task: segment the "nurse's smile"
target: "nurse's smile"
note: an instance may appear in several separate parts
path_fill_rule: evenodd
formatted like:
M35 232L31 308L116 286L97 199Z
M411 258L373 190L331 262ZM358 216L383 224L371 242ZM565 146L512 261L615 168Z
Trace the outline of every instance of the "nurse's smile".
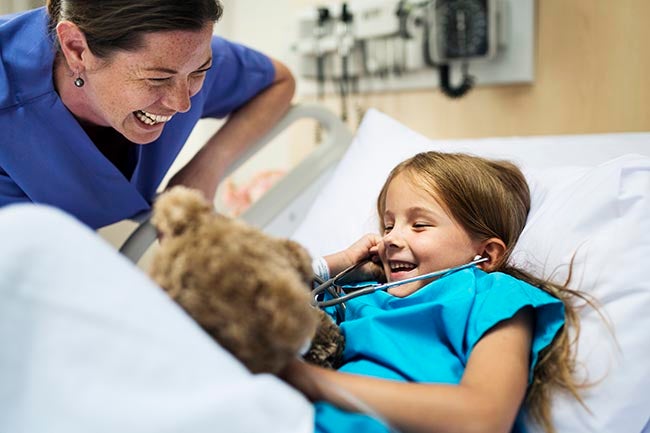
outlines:
M158 115L141 110L138 110L134 112L135 117L141 122L147 125L151 126L159 124L163 124L169 121L174 115L166 116L162 115Z

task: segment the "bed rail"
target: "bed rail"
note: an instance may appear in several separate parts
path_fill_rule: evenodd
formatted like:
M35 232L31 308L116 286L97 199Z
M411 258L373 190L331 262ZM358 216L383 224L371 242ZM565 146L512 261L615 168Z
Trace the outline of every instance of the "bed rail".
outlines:
M231 173L295 122L300 119L307 118L316 120L323 129L325 139L295 167L246 210L239 218L274 235L288 236L299 223L301 215L312 202L319 187L319 179L325 178L345 152L352 139L352 132L334 113L321 106L305 104L292 106L281 120L261 139L241 156L228 170L226 175ZM139 224L118 250L136 264L156 240L157 232L150 222L150 211L133 218Z

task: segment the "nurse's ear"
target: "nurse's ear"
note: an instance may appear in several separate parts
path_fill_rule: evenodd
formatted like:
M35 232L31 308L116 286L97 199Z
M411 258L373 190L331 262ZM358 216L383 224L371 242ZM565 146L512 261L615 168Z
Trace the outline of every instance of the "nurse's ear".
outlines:
M56 28L56 32L60 47L68 65L73 74L78 75L88 68L88 58L92 54L88 47L85 35L77 25L69 21L61 21Z
M492 272L500 267L506 251L506 245L501 239L494 237L482 242L478 254L482 257L488 258L488 261L479 264L478 267L487 272Z

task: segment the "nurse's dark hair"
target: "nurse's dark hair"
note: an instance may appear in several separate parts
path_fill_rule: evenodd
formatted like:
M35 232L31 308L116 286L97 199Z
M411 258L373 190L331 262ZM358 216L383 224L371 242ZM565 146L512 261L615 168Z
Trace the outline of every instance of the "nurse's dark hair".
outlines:
M555 432L551 419L551 392L558 387L567 391L585 406L579 391L590 384L575 378L577 366L575 349L580 327L578 308L587 304L597 309L596 302L585 293L570 289L572 263L568 264L568 279L561 285L551 281L552 277L540 278L511 265L508 260L524 228L531 204L530 190L523 174L517 166L507 161L492 160L460 153L424 152L402 162L391 171L378 197L377 204L381 232L384 231L383 215L386 209L386 198L389 185L396 176L403 176L415 188L430 194L465 230L473 240L482 241L497 237L505 243L507 249L497 263L491 263L490 271L500 271L540 288L563 302L565 309L565 325L555 337L552 343L540 354L526 399L528 414L548 432ZM570 327L574 332L569 335Z
M222 15L223 7L219 0L51 0L47 0L47 9L49 17L49 30L54 39L56 50L60 49L54 32L58 23L65 20L70 21L77 25L85 35L90 50L100 58L108 58L116 51L134 51L141 47L144 34L162 31L187 30L199 30L209 23L216 23Z

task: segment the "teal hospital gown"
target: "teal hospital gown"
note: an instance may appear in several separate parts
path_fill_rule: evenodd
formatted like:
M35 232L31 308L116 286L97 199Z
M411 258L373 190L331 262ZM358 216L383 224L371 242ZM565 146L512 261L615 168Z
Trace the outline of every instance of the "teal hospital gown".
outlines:
M469 268L446 276L431 283L405 298L399 298L382 291L350 300L341 327L346 336L344 363L340 371L407 382L456 384L460 382L472 350L485 333L501 321L513 317L518 311L527 306L534 308L536 321L531 350L530 379L540 351L550 344L564 323L564 308L562 302L537 288L503 273L486 273L476 268ZM377 420L362 414L343 411L327 403L316 402L315 432L358 433L387 432L392 430ZM525 432L522 416L518 416L512 431L518 433Z

